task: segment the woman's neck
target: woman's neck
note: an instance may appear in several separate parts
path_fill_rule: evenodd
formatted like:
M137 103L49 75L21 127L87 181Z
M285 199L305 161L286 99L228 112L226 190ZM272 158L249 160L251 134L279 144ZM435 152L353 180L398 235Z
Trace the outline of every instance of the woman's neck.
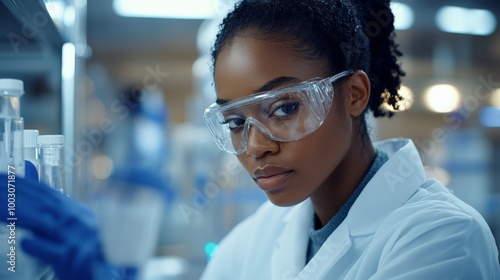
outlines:
M353 142L346 156L326 180L311 196L311 200L315 209L315 212L321 222L322 226L329 222L359 185L372 164L376 156L376 152L369 138Z

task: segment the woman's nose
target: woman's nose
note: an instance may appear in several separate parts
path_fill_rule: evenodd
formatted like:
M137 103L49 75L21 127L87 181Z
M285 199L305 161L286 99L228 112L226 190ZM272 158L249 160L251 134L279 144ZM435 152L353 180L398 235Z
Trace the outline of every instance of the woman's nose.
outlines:
M264 134L256 127L254 125L250 125L248 135L248 141L246 150L246 154L254 158L260 158L268 154L273 154L279 151L279 142L273 140L269 138Z

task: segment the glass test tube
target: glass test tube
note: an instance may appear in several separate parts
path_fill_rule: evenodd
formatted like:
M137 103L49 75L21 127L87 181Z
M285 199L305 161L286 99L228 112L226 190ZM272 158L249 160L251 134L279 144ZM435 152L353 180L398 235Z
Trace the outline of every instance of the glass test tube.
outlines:
M40 135L38 138L38 155L40 166L39 177L40 181L57 190L65 193L64 152L64 135Z

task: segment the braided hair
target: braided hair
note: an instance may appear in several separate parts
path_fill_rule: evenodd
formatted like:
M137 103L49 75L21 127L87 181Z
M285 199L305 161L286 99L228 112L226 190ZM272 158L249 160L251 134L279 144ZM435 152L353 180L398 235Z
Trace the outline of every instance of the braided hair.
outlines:
M387 106L381 106L385 103L397 110L398 102L403 98L397 93L401 83L401 77L405 75L398 62L401 53L395 41L394 17L390 9L389 0L242 0L236 4L234 10L228 14L222 22L212 50L213 70L218 56L222 49L240 32L251 27L258 30L260 34L274 38L280 35L290 38L298 54L313 59L326 59L333 74L347 69L362 70L370 77L371 89L368 107L375 117L386 116L392 116L392 112L387 110Z

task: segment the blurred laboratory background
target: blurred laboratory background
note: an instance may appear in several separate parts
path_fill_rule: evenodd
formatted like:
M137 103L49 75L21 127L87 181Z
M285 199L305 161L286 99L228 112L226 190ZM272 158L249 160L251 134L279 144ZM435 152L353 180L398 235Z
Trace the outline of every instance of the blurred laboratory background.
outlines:
M222 238L235 225L253 212L266 198L240 166L236 158L220 151L210 137L202 118L204 108L215 100L211 75L209 53L220 19L234 4L233 0L0 0L0 78L13 78L23 80L26 94L20 100L26 129L37 129L42 134L63 134L65 138L66 193L86 204L96 188L118 168L132 164L157 171L168 185L168 203L162 216L154 253L147 264L147 279L197 279ZM393 118L370 120L373 138L408 137L414 140L431 176L439 179L459 197L474 207L485 217L499 244L500 232L500 2L488 0L402 0L393 2L392 8L396 16L397 39L404 54L402 62L406 75L401 92L406 98Z

